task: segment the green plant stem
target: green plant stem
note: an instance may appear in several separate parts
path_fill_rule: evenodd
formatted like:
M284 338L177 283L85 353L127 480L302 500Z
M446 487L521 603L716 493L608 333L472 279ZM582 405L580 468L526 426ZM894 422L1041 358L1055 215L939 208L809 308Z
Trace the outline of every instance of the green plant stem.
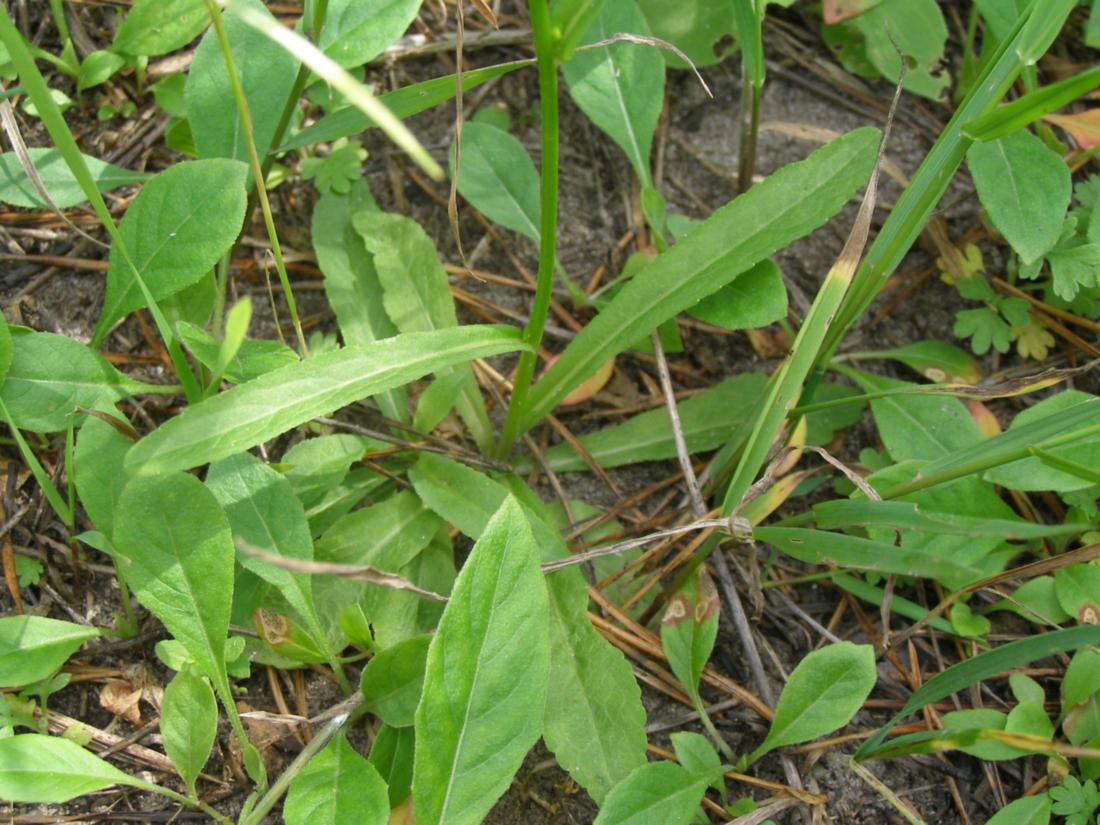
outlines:
M303 358L308 356L308 349L300 321L295 300L292 292L271 210L262 167L257 152L250 109L238 76L227 35L222 21L220 9L213 0L205 1L222 53L245 139L265 226L271 245L274 260L298 342L299 352Z
M281 143L309 78L312 73L307 65L301 64L292 88L279 119L271 143L271 147L278 147ZM328 0L315 0L314 13L311 23L311 34L314 44L318 43L327 13ZM263 175L265 179L274 161L274 155L268 154L263 161Z
M762 31L765 4L757 0L732 0L734 17L742 52L742 86L740 136L738 162L738 192L743 193L751 187L755 168L761 102L764 74Z
M161 786L152 784L145 786L147 790L152 791L172 800L185 807L193 809L197 808L222 825L232 825L232 821L228 818L197 797L193 799Z
M525 400L529 391L549 308L554 276L558 197L559 141L557 69L551 20L546 0L529 0L528 4L535 44L539 79L541 126L541 211L539 261L536 291L529 321L523 332L523 341L532 348L520 355L512 393L497 451L498 456L502 458L508 455L518 435Z
M43 124L112 241L112 253L117 252L129 269L149 308L189 403L197 401L201 394L199 386L164 314L130 255L125 243L70 131L27 47L4 7L0 4L0 41L7 49L21 81L36 106Z
M297 777L313 757L323 749L339 731L351 715L348 711L335 717L319 732L311 740L273 784L264 796L260 798L249 814L241 819L239 825L258 825L284 794L293 780Z
M64 5L63 0L50 0L51 11L59 34L60 39L63 44L70 41L70 33L64 13Z

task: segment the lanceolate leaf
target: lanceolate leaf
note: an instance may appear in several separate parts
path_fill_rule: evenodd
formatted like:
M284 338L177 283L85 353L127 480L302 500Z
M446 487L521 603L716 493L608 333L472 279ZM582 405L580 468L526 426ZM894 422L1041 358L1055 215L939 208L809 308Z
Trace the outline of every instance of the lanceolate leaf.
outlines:
M47 148L28 148L28 154L47 191L57 208L66 209L86 201L83 191L64 160L59 150ZM27 177L14 152L0 153L0 202L21 208L43 209L47 206ZM94 157L84 156L85 163L99 191L105 192L121 186L143 182L151 176L145 172L135 172L109 164Z
M185 100L191 132L200 158L231 158L246 162L249 157L246 139L235 102L223 54L215 32L212 28L203 38L196 50L185 88ZM223 24L233 57L234 65L250 109L256 150L261 158L267 154L284 105L293 86L298 67L298 61L284 49L231 13L224 13ZM270 16L261 0L246 0L257 12Z
M417 820L445 825L477 825L508 786L528 750L541 735L550 659L547 597L534 536L519 503L509 497L492 518L461 571L428 652L423 696L416 714L417 757L414 768L413 795Z
M364 707L392 727L408 727L414 723L414 715L421 695L430 636L420 635L399 643L376 654L363 670L360 685L360 689L364 697Z
M138 476L127 484L116 508L114 541L120 567L137 599L156 616L220 689L225 681L224 647L228 629L233 589L233 542L228 520L212 493L196 477L182 472L156 476Z
M194 797L196 781L211 752L217 731L218 714L214 694L205 678L187 665L164 688L160 725L165 751L176 767L188 788L189 793Z
M95 628L38 616L23 615L0 618L0 688L21 687L48 678L60 668L68 658L87 641L100 635L99 631Z
M382 287L385 309L400 332L408 333L445 329L457 326L456 313L445 271L439 261L434 242L414 219L398 214L364 210L353 218L353 224L373 258L373 263ZM470 367L464 364L451 368L468 376L456 406L478 444L484 448L491 442L492 432L481 395Z
M367 345L354 346L316 356L272 372L187 408L134 446L127 458L127 466L151 472L190 468L249 449L292 428L365 397L402 384L458 362L522 348L518 333L507 327L469 326L429 333L408 334Z
M544 377L533 387L524 412L523 427L530 428L610 357L624 350L660 324L709 295L776 250L821 225L843 205L860 184L865 183L873 165L879 133L873 129L859 129L814 152L809 158L784 168L722 208L638 273L574 339Z
M745 373L717 384L680 403L679 410L684 437L689 452L694 453L714 449L736 438L736 434L750 420L766 384L766 377L759 373ZM666 408L662 406L637 415L624 422L579 437L580 444L601 467L610 468L641 462L676 458L676 449ZM556 472L584 471L588 466L570 445L563 444L548 449L543 456L545 463ZM533 459L521 458L515 462L516 471L522 474L533 466Z
M457 177L458 192L472 205L492 221L537 241L539 237L540 210L538 174L525 148L514 136L492 125L472 121L463 126L460 160Z
M808 654L791 673L779 700L769 733L764 741L747 759L751 763L775 748L811 740L845 726L860 708L874 686L876 677L874 649L870 646L841 642Z
M314 756L290 786L284 808L284 815L287 825L342 825L353 822L365 825L385 825L389 820L390 805L388 801L386 784L374 766L352 748L344 734L340 732L321 752Z
M662 648L673 672L696 704L700 704L699 681L712 651L717 634L719 613L719 599L712 580L701 566L683 588L670 601L661 622L661 636Z
M317 202L312 216L311 236L318 263L324 275L325 294L336 315L344 343L348 345L364 344L394 336L398 331L386 313L382 299L382 289L373 260L352 224L352 217L360 212L378 209L365 180L353 184L347 195L325 194ZM407 402L403 388L397 387L379 394L376 399L385 416L401 421L408 421Z
M671 762L654 762L639 767L612 789L595 821L595 825L687 825L695 814L709 783L709 777L696 775Z
M658 50L649 46L621 42L575 52L562 68L571 96L581 110L623 149L643 185L651 185L650 150L661 108L664 84L664 61ZM602 5L582 39L584 44L593 44L607 39L620 32L649 35L649 28L635 0L616 0Z
M153 789L151 785L128 775L67 739L35 734L24 734L0 739L0 798L10 802L41 803L62 803L79 796L117 784L128 785L148 790Z
M628 661L593 628L587 617L588 600L584 578L577 568L568 568L549 575L551 654L550 683L554 688L548 691L543 739L563 767L598 801L632 770L645 764L645 714L637 684ZM423 454L408 476L428 504L474 540L482 534L489 519L506 498L509 490L481 473L438 456ZM568 555L559 534L528 510L527 514L545 563Z
M226 160L206 160L175 164L149 181L134 200L119 225L119 232L133 263L155 299L165 298L200 280L232 245L240 231L247 199L245 186L247 167L242 163ZM128 313L144 305L144 298L122 253L116 246L111 251L104 304L92 341L96 346L114 324Z

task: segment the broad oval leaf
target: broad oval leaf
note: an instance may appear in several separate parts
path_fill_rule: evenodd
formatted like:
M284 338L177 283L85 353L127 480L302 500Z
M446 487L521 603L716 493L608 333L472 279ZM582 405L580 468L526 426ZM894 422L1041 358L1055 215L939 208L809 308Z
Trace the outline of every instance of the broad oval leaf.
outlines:
M270 148L281 113L294 84L299 62L281 46L231 13L223 13L223 23L237 74L251 113L253 138L258 156L263 159ZM212 28L203 38L195 52L185 87L185 103L195 147L202 158L230 158L242 161L249 160L247 138L241 124L223 54L215 32ZM257 12L272 17L261 0L243 0Z
M87 200L82 188L70 170L59 150L52 148L27 148L30 159L46 190L57 207L63 209L70 208ZM27 177L14 152L0 153L0 202L16 207L39 209L47 208L38 192ZM84 162L98 190L103 193L122 186L143 182L150 178L150 174L124 169L85 154Z
M473 206L493 222L538 241L541 209L538 174L526 149L514 136L492 125L472 121L463 125L457 183L458 192Z
M840 642L807 654L791 673L780 697L767 737L747 759L750 764L775 748L812 740L846 725L862 705L877 680L874 651L871 646Z
M717 63L736 51L736 29L733 5L723 0L696 0L689 4L670 4L662 0L639 0L639 4L645 15L650 29L654 35L675 45L688 56L695 66L702 67ZM671 67L688 68L687 64L672 52L661 50L665 60Z
M783 168L719 210L637 274L573 340L556 363L532 389L524 409L522 426L529 429L575 387L595 372L605 362L677 314L728 283L756 263L797 238L815 229L841 208L857 187L866 181L873 165L879 134L876 129L859 129L815 151L808 159Z
M149 472L187 469L241 452L306 422L381 391L398 386L455 363L523 348L518 332L507 327L469 326L426 333L410 333L370 344L348 347L319 355L266 374L188 408L137 443L127 456L127 466Z
M401 36L413 21L421 4L421 0L331 0L328 6L324 27L321 33L319 46L328 56L345 68L357 67L370 61Z
M1071 195L1071 174L1064 161L1038 138L1025 130L1020 130L993 141L974 143L967 152L968 165L982 205L996 229L1003 235L1025 264L1030 264L1052 249L1059 239Z
M664 87L664 62L657 48L634 43L619 42L577 52L561 67L571 96L579 108L625 152L640 181L647 186L651 184L650 153L653 136L660 116ZM647 36L650 30L635 0L616 0L603 4L582 39L582 44L595 44L621 32Z
M365 709L376 715L388 725L396 728L413 726L415 712L421 695L430 636L421 635L403 641L376 654L363 670L360 683Z
M66 430L70 416L79 407L90 409L109 407L117 400L131 393L135 386L104 359L87 347L68 337L51 333L22 331L12 337L12 359L7 375L0 389L0 397L17 427L35 432L52 432Z
M125 486L116 508L114 542L120 567L137 599L157 617L219 688L225 677L224 647L228 630L233 587L234 548L228 520L212 493L195 477L184 472L134 478Z
M408 802L411 811L411 799L410 794L413 772L415 733L413 728L394 728L383 724L375 737L367 760L374 766L388 786L389 799L391 808L395 808L404 801Z
M680 591L669 602L661 622L660 630L662 649L673 672L696 704L700 706L699 682L714 645L718 631L719 605L718 593L704 567L700 566Z
M155 790L154 786L126 774L68 739L36 734L23 734L0 739L0 798L10 802L39 803L62 803L84 794L117 784L129 785L147 790Z
M541 734L549 668L548 601L532 529L518 502L509 497L489 522L462 569L428 652L423 697L415 715L416 755L413 785L414 807L418 821L450 825L478 824L507 787L527 752Z
M696 775L671 762L662 761L647 764L638 768L614 787L608 795L593 825L687 825L696 813L710 779Z
M218 712L214 694L208 682L190 666L185 666L164 688L161 712L160 729L165 751L179 772L190 792L194 796L196 781L210 754L217 732Z
M385 825L389 820L390 808L386 784L374 766L353 749L342 732L313 758L291 783L284 807L284 815L287 825L344 825L352 822L363 825Z
M119 233L131 260L153 297L159 300L170 296L199 281L231 247L240 231L247 199L246 187L247 166L237 161L212 159L175 164L150 180L133 201L119 225ZM145 305L145 299L122 250L115 244L111 250L103 308L93 336L93 345L97 345L114 324L131 311Z
M189 44L209 23L209 17L203 0L136 0L118 29L113 44L113 50L129 55L150 57L168 53Z
M0 688L22 687L47 678L57 671L73 653L87 641L100 635L96 628L38 616L23 615L0 618Z

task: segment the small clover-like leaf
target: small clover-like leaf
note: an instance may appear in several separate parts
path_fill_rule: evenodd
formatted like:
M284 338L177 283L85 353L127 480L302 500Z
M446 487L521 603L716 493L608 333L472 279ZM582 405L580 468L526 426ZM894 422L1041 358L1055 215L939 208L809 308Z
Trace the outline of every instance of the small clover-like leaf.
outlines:
M1012 331L996 311L987 307L976 309L964 310L957 313L952 333L961 338L971 338L971 350L978 355L983 355L993 346L997 351L1003 353L1007 352L1012 341Z
M302 177L308 180L314 180L315 185L322 194L333 194L345 195L349 193L353 184L360 179L360 169L368 154L358 142L343 140L336 142L333 149L327 156L307 158L302 165Z
M1095 781L1089 780L1083 784L1073 775L1066 777L1061 786L1053 788L1049 791L1050 797L1055 801L1051 811L1066 818L1066 825L1088 825L1094 812L1100 805L1100 793L1097 789Z
M1055 340L1052 334L1044 327L1034 320L1025 326L1016 330L1016 347L1019 354L1025 358L1032 358L1038 361L1043 361L1047 356L1049 348L1054 346Z

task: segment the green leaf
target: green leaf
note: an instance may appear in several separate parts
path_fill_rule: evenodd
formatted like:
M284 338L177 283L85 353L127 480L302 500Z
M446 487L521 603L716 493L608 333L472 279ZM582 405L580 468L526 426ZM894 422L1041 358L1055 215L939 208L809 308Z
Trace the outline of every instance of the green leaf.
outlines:
M406 333L425 332L456 327L457 321L454 303L445 271L439 261L434 242L416 221L403 215L376 211L365 211L353 216L352 223L372 257L382 290L385 309L399 331ZM455 371L468 376L456 407L477 442L484 450L492 440L492 430L480 392L470 367L464 364L439 372L446 374Z
M871 400L870 405L882 440L893 459L900 462L907 459L930 460L938 459L983 442L983 436L962 402L953 397L940 395L895 395ZM911 385L902 382L852 371L845 371L866 393Z
M388 786L389 802L391 809L403 802L410 794L413 774L415 731L412 727L396 729L383 724L379 730L372 745L368 760L376 769Z
M717 63L736 51L736 29L733 6L726 0L698 0L689 4L670 4L665 0L638 0L652 34L676 46L687 55L695 66L702 67ZM688 68L688 64L672 53L662 49L661 53L668 65L677 68Z
M457 179L458 192L474 207L492 221L537 241L539 237L540 212L539 178L528 152L515 137L497 127L477 122L470 122L463 125L460 161Z
M362 181L360 169L367 156L367 152L358 142L340 140L328 155L323 157L315 156L306 159L302 162L301 173L304 180L312 180L321 194L348 194L353 184Z
M297 497L308 510L324 498L327 492L343 482L353 464L359 460L367 450L384 448L382 443L362 436L347 434L332 434L302 440L285 452L280 464Z
M78 76L78 92L94 87L106 81L125 64L125 59L112 51L98 50L87 55L80 64Z
M1042 576L1030 580L1014 590L1010 598L1001 599L990 606L989 611L1003 610L1012 612L1031 622L1051 625L1064 623L1071 618L1059 605L1054 589L1054 580L1052 576Z
M181 643L219 689L226 678L224 653L233 589L233 545L229 522L214 496L196 477L182 472L164 475L135 477L127 484L116 507L114 540L119 567L138 600L161 620L168 632Z
M489 522L462 569L428 652L423 697L416 713L416 753L413 788L416 820L447 825L478 824L509 784L527 752L541 734L549 668L548 603L535 540L526 517L516 500L508 498Z
M943 14L935 0L884 0L880 4L851 19L852 25L864 35L867 57L881 75L892 83L898 82L902 54L916 63L906 70L904 87L908 90L934 100L938 99L951 80L946 71L934 76L930 70L943 58L947 35L947 29Z
M284 806L284 815L287 825L341 825L352 822L368 825L385 825L389 820L390 809L386 784L373 765L356 752L347 741L345 734L341 732L321 751L315 755L291 783Z
M552 573L546 580L550 596L551 669L549 682L556 688L547 692L544 741L560 763L598 802L611 787L646 761L645 714L637 684L627 659L593 628L587 616L588 599L585 580L577 568L569 568ZM509 494L507 488L472 469L438 456L423 453L408 474L419 495L433 508L472 539L480 538L489 520ZM527 513L545 562L563 558L568 554L559 533L528 508Z
M0 618L0 688L13 688L31 684L50 677L62 666L69 657L87 641L100 635L99 631L95 628L37 616L21 615Z
M422 0L331 0L328 6L324 27L321 33L319 47L345 69L363 65L377 56L403 34L416 16Z
M836 730L847 724L863 704L876 682L875 656L872 646L841 642L816 650L804 657L790 675L781 695L767 736L748 758L750 764L775 748L808 741Z
M283 342L274 340L244 340L225 368L223 378L230 383L240 384L282 367L299 361L298 355ZM191 352L204 366L213 371L218 365L222 344L214 336L192 323L181 321L176 324L177 334Z
M1089 563L1072 565L1055 571L1055 593L1060 605L1065 612L1085 624L1090 616L1100 615L1100 568Z
M185 46L198 36L210 22L203 0L136 0L118 29L113 44L113 50L131 55L151 57L165 54Z
M155 299L166 298L199 281L231 247L241 229L247 198L246 185L247 167L238 161L204 160L175 164L149 181L133 201L119 225L119 232L131 259ZM116 243L111 250L103 308L93 336L93 346L97 346L113 325L131 311L145 305L145 300L123 253Z
M460 361L521 349L519 335L510 327L468 326L435 332L406 334L384 341L332 351L280 369L185 409L135 445L127 457L127 466L151 473L198 466L248 449L312 419L389 388L400 385Z
M1062 683L1062 709L1063 715L1077 705L1087 701L1100 689L1100 654L1092 650L1083 649L1074 654L1065 672Z
M973 144L967 154L967 162L981 202L995 228L1003 235L1025 264L1033 263L1052 248L1059 238L1071 194L1070 172L1064 161L1038 138L1024 129L993 141Z
M250 110L256 151L262 160L270 147L284 105L293 87L299 62L280 45L245 23L234 13L224 13L223 23L237 74ZM185 103L194 143L201 158L225 158L248 161L247 138L242 128L223 54L215 31L211 29L204 36L195 52L185 86ZM274 20L261 0L244 0L250 8Z
M943 341L926 340L891 349L857 354L859 360L882 359L890 359L898 361L933 382L954 382L977 383L982 377L981 368L974 358L958 347Z
M305 513L288 480L251 454L242 453L213 463L207 472L206 485L225 512L233 534L251 546L285 558L309 561L313 559L313 544ZM328 660L335 665L335 652L329 649L314 603L310 575L291 572L242 552L238 557L242 566L277 588Z
M698 733L686 731L681 731L670 735L677 759L684 768L691 773L699 776L720 777L722 773L722 764L717 752L706 737Z
M576 52L561 68L571 96L579 108L625 152L643 186L651 185L650 160L651 144L661 110L664 86L664 65L659 51L649 46L620 42ZM621 32L646 36L650 34L646 20L635 0L616 0L601 7L582 39L583 44L595 44Z
M1029 457L986 471L984 479L1012 490L1069 492L1089 487L1091 482L1043 463L1038 457ZM1076 390L1066 390L1041 401L1018 414L1006 432L1006 436L1024 432L1023 428L1042 424L1049 419L1052 424L1056 421L1053 417L1061 413L1066 413L1083 403L1090 402L1098 407L1090 421L1100 424L1100 404L1096 404L1096 397ZM1092 434L1050 450L1054 455L1094 467L1100 465L1100 434Z
M1013 340L1012 330L995 309L987 307L977 309L963 310L956 313L956 320L951 333L960 338L971 338L971 350L978 355L983 355L988 352L991 346L998 352L1007 353Z
M70 338L52 333L21 331L11 337L12 346L10 366L0 392L0 397L18 427L35 432L53 432L65 430L76 408L95 409L110 408L116 400L131 394L143 386L130 381L104 359L87 347Z
M879 134L875 129L861 129L847 135L814 152L807 160L787 166L720 209L646 267L576 336L552 367L533 387L524 411L523 426L529 429L574 388L597 371L610 357L622 351L667 320L733 280L738 275L792 241L813 230L837 211L870 173Z
M205 678L189 666L185 666L165 687L161 712L160 729L165 751L183 778L190 796L195 797L195 783L211 752L217 733L218 712L214 694Z
M932 702L936 702L989 677L1055 654L1100 643L1100 627L1087 625L1035 635L986 651L952 666L930 679L909 698L898 713L858 749L854 758L861 759L871 758L883 743L891 727L904 717Z
M1093 67L1077 74L1039 88L966 123L964 129L967 136L974 140L986 141L998 138L1024 128L1044 115L1062 108L1088 93L1100 85L1100 67ZM1100 24L1100 17L1094 14L1090 18L1090 24Z
M433 107L454 97L457 84L453 74L409 85L379 96L379 100L397 117L403 120ZM275 151L279 153L323 142L329 142L373 128L378 125L355 107L349 107L325 116L293 137ZM534 60L528 59L463 71L461 80L463 91L467 91L491 79L534 64Z
M754 266L734 281L687 310L688 314L699 319L730 330L747 329L763 327L785 318L787 313L787 293L779 268L769 260L764 260Z
M987 821L987 825L1049 825L1051 812L1051 801L1049 795L1041 794L1036 796L1026 797L1013 801Z
M764 391L766 377L759 373L743 373L706 389L679 404L678 410L689 454L714 449L736 438L738 433L749 421ZM579 437L581 444L600 467L609 468L647 461L676 458L676 449L666 408L662 406L634 416L626 421ZM570 445L564 444L549 448L542 458L556 472L584 471L589 467ZM515 464L518 473L525 473L534 466L532 458L519 458Z
M59 150L50 148L28 148L28 154L46 190L58 208L68 209L87 200L79 183L70 170ZM36 189L27 177L14 152L0 153L0 202L16 207L35 209L47 208ZM119 187L143 182L151 177L148 173L131 171L85 155L83 159L99 192L106 192Z
M661 761L642 765L616 785L607 797L593 825L687 825L695 815L709 782L709 778L698 776L673 763Z
M364 669L361 678L360 689L364 697L364 708L379 717L386 724L396 728L413 726L416 709L421 697L430 636L420 635L399 643L380 652L373 657Z
M128 785L147 790L155 790L154 786L130 776L65 738L33 734L23 734L0 739L0 798L10 802L41 803L63 803L79 796L117 784Z
M326 296L336 315L344 343L348 345L363 344L397 335L397 330L384 309L382 288L373 260L352 224L352 217L364 211L377 210L377 206L364 180L352 185L347 195L327 194L318 199L312 216L311 233L314 250L323 275ZM407 403L403 389L398 387L379 394L376 399L383 413L389 417L404 422L408 420Z
M669 602L661 622L660 632L662 648L672 670L696 705L700 705L699 681L712 651L717 634L719 614L719 596L709 575L701 565L680 591Z
M833 564L841 567L892 574L921 576L956 582L970 582L984 577L985 571L975 564L958 561L950 554L938 553L928 549L908 550L898 548L888 541L876 541L842 534L799 528L765 526L754 528L754 538L773 545L792 557L809 564Z
M1082 287L1089 288L1100 286L1100 244L1090 242L1074 244L1052 250L1047 256L1047 260L1050 265L1054 292L1063 300L1072 301Z

